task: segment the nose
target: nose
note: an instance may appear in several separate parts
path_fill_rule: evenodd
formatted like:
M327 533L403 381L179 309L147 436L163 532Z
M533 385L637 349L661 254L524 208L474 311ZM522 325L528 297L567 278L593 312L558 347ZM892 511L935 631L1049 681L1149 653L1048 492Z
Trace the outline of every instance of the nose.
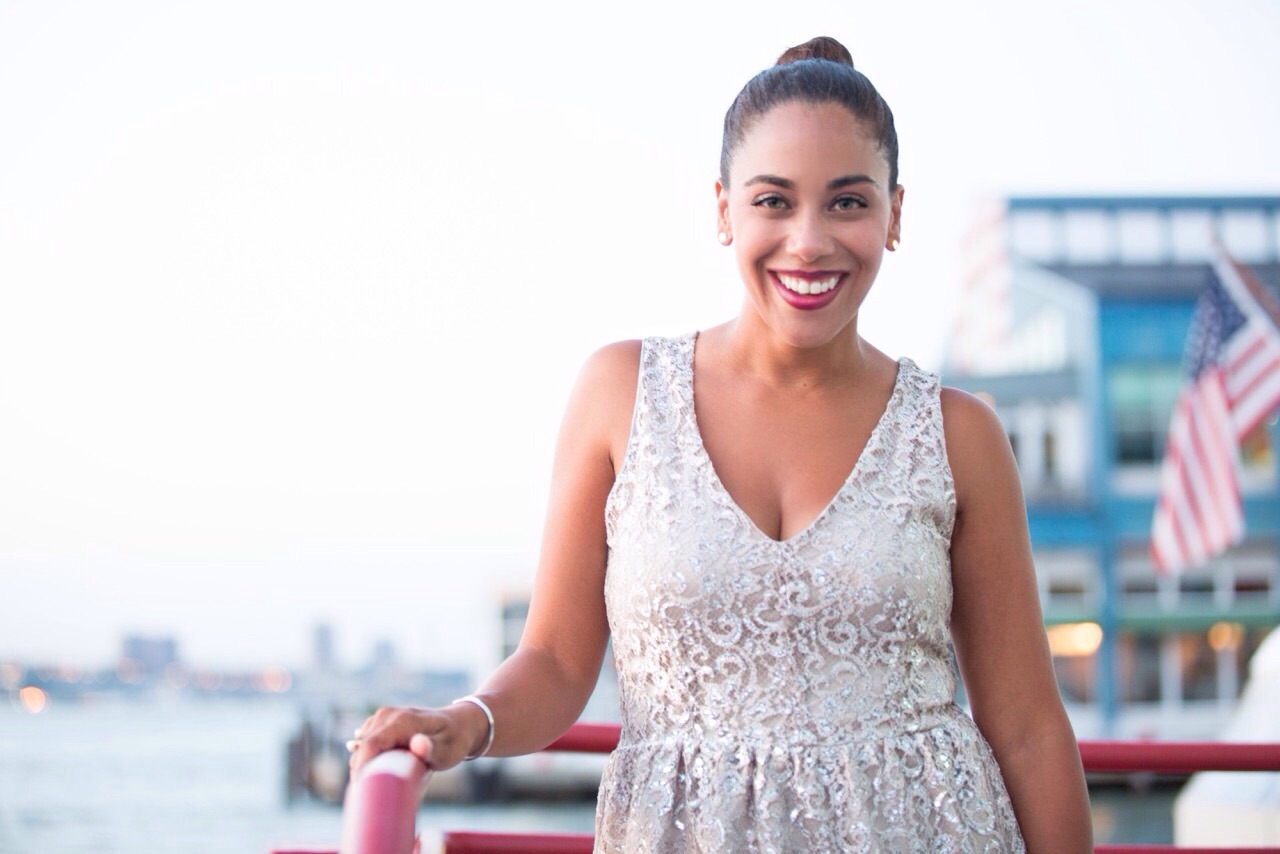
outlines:
M793 226L788 243L788 251L800 261L813 262L827 255L832 251L833 239L826 221L820 212L805 212L793 218Z

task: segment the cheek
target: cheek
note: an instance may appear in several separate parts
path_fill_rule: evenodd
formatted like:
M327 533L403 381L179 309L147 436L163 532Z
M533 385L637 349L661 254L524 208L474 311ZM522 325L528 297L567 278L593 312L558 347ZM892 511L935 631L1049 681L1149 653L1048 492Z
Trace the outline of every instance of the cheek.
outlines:
M752 211L735 220L735 240L741 238L743 245L750 247L756 252L773 251L786 243L794 226L792 221L784 217L774 217Z
M868 222L859 224L858 228L851 228L845 235L843 242L853 251L862 257L882 253L887 240L888 230L887 224L879 222L873 223Z
M887 238L884 232L876 232L861 236L858 242L856 251L862 256L868 258L874 257L879 258L884 251L884 244Z
M764 273L761 267L761 254L751 251L746 247L739 246L736 256L736 264L740 278L745 283L751 284L763 278Z
M758 263L765 257L777 252L783 239L777 228L768 223L748 222L734 228L733 247L738 265L746 269Z

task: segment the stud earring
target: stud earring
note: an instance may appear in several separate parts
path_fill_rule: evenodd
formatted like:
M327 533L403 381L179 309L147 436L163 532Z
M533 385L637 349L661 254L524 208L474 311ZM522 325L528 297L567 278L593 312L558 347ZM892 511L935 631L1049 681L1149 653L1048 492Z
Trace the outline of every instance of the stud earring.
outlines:
M899 241L896 237L890 241L890 242L887 248L891 251L897 251L899 245Z
M728 233L724 231L720 231L718 234L718 239L721 244L727 246L731 241L731 237Z

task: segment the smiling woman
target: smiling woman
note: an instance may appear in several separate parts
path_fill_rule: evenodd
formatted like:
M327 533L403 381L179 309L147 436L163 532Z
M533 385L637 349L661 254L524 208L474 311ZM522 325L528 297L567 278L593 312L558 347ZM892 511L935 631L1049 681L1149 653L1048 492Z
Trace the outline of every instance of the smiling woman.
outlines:
M381 709L362 724L352 745L355 769L390 748L406 747L440 770L481 755L512 755L540 749L568 727L583 709L611 637L624 716L620 740L601 781L595 840L598 851L1090 850L1086 791L1075 742L1059 699L1040 615L1017 472L1003 430L991 410L905 359L891 359L862 338L858 318L885 254L899 243L903 202L892 113L837 41L816 38L748 82L727 115L716 206L720 243L733 248L745 295L736 318L698 333L609 345L587 361L563 421L535 590L521 646L478 691L443 709ZM955 705L954 653L974 718Z

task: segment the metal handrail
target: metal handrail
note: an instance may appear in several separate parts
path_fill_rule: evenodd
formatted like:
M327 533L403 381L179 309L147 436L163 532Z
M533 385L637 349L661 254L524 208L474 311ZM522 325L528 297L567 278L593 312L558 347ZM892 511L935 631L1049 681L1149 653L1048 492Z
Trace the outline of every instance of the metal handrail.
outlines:
M1083 740L1078 743L1085 771L1122 773L1147 772L1174 774L1189 774L1201 771L1280 771L1280 744L1268 743L1163 741L1123 741Z
M1186 774L1202 771L1280 771L1280 743L1266 743L1183 741L1154 741L1080 740L1079 747L1085 772L1129 773L1142 771L1173 774ZM615 724L577 723L545 749L553 751L592 753L608 753L617 747L621 728Z
M374 758L351 780L344 805L342 854L418 854L420 842L414 834L416 812L431 774L420 760L408 751L391 751ZM1186 774L1202 771L1280 771L1280 743L1182 742L1084 740L1078 743L1086 772L1123 773L1146 772ZM481 832L448 832L441 834L442 854L566 854L591 851L591 834L524 834ZM616 724L577 723L544 749L551 752L608 753L617 747L621 728ZM1280 847L1189 848L1164 845L1096 845L1097 854L1179 854L1202 851L1218 854L1280 854ZM308 854L340 854L322 849ZM287 854L287 849L275 849L271 854Z

